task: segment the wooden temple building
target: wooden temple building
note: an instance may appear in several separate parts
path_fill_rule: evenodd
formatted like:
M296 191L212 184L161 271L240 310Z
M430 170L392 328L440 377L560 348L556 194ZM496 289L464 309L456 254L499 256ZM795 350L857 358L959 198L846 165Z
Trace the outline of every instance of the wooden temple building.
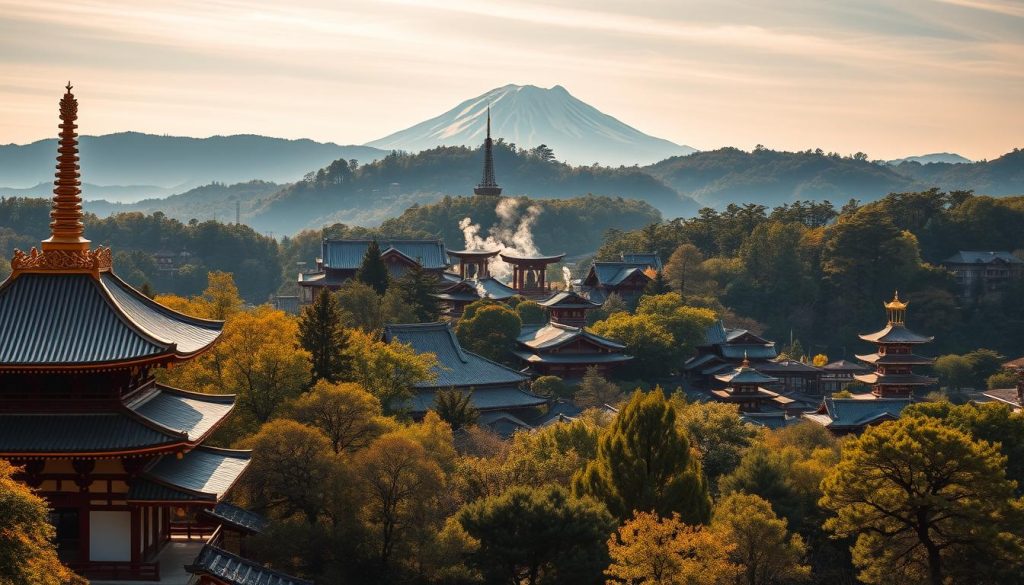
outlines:
M621 254L619 261L594 261L584 278L579 281L578 290L593 301L601 304L613 293L618 295L628 302L632 302L642 295L646 287L663 268L661 260L657 253L634 252Z
M447 252L453 261L454 272L444 272L438 294L433 295L439 299L444 307L444 314L451 319L461 318L466 305L481 299L490 299L502 302L507 301L519 293L490 275L490 262L499 255L499 251L486 251L461 250Z
M587 317L587 312L601 306L573 291L567 291L560 291L538 303L548 311L551 322L576 327L582 327L586 325Z
M715 376L716 380L726 385L724 389L711 390L711 394L719 401L738 405L740 413L759 413L775 411L782 411L795 401L761 386L778 383L778 379L764 374L751 367L749 360L744 358L739 368L725 374L719 374Z
M322 288L335 291L357 274L372 240L364 239L324 239L322 243L321 256L316 259L316 267L314 271L299 274L297 283L300 291L300 303L305 304L312 303ZM399 278L415 265L441 279L443 272L451 265L443 242L435 239L411 240L382 240L376 240L381 252L381 256L392 278Z
M519 294L531 298L544 298L551 294L551 289L546 279L547 266L561 261L565 254L549 255L523 255L516 253L502 251L500 255L501 259L512 266L513 276L509 286Z
M935 378L914 373L914 367L929 366L934 363L934 359L918 355L914 353L916 347L933 341L933 337L917 334L906 327L905 320L908 303L900 300L897 292L893 299L884 305L888 318L887 326L875 333L859 335L860 339L876 344L877 351L871 354L857 355L858 359L874 367L874 372L855 375L853 379L872 386L872 395L881 398L911 398L915 390L932 386L938 382Z
M581 327L554 322L541 325L524 325L517 341L517 348L512 352L522 361L525 370L538 375L553 375L565 378L581 378L589 366L596 366L603 375L608 375L615 366L634 358L624 353L626 346L613 340L594 334Z
M0 285L0 456L22 470L15 477L30 486L49 503L59 558L73 570L88 578L118 580L159 580L161 568L156 560L178 524L224 501L249 464L250 452L210 448L203 443L234 409L235 396L197 394L156 383L156 370L189 360L209 350L221 335L222 323L190 317L163 307L127 285L113 272L111 249L91 246L84 233L76 128L77 103L69 83L60 103L59 152L49 237L28 253L15 250L9 278Z

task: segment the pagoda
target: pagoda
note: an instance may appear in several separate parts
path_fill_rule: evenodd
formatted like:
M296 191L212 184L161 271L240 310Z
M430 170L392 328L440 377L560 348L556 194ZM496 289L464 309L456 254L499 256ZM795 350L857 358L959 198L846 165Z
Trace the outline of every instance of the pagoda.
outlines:
M727 374L716 375L715 379L728 385L725 389L714 390L710 391L718 401L737 404L741 413L754 413L782 409L794 402L792 399L781 396L777 393L763 388L762 385L779 383L779 379L763 374L752 367L749 360L745 355L740 367Z
M193 318L165 308L129 286L113 272L110 248L94 247L84 236L76 128L77 104L69 83L60 102L60 134L49 238L28 253L15 250L9 278L0 285L0 457L23 469L17 476L49 502L59 557L74 571L93 579L159 580L161 571L156 558L174 530L201 509L216 507L249 465L250 452L210 448L202 444L233 410L235 396L198 394L161 385L155 378L156 370L190 360L208 351L221 335L222 322Z
M586 312L600 307L600 305L591 301L572 290L564 290L556 293L549 298L538 303L549 312L551 322L577 327L582 327L586 325Z
M501 259L512 266L512 282L508 285L520 294L528 297L539 298L546 298L550 293L546 278L547 267L562 260L566 254L560 254L548 256L542 255L522 255L512 252L501 251L500 255Z
M484 163L481 183L474 188L474 195L493 196L500 196L502 192L501 187L497 184L495 176L493 156L493 142L491 136L491 127L490 108L488 105L487 112L487 119L486 138L483 145L484 151Z
M875 371L870 373L854 375L854 379L872 386L872 394L879 398L908 398L912 396L914 389L933 385L937 382L935 378L916 374L912 369L916 366L927 366L933 363L934 359L918 355L913 352L915 347L933 341L933 337L917 334L906 327L905 320L908 303L900 300L897 291L892 301L884 304L889 319L886 327L874 333L859 335L861 339L878 345L876 353L855 356L860 360L874 367Z

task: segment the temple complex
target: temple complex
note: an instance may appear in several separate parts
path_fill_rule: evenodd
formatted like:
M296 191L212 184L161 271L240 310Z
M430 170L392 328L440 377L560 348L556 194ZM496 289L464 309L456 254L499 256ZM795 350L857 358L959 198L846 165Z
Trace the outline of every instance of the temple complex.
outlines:
M931 386L938 382L935 378L916 374L912 369L916 366L930 366L935 360L912 353L915 347L930 342L935 338L918 334L908 329L905 324L905 319L908 303L900 300L897 292L892 301L884 304L889 319L886 327L874 333L859 335L862 340L876 344L877 349L876 353L855 356L860 360L876 368L874 372L854 375L855 380L871 385L873 395L880 398L907 398L912 396L915 389Z
M0 457L23 469L17 476L50 503L59 558L82 576L99 579L160 579L160 566L156 559L177 525L224 500L249 463L249 452L211 448L202 444L233 410L235 396L198 394L158 384L154 375L159 368L190 360L208 350L219 338L223 323L189 317L166 308L130 287L113 273L110 248L95 247L84 237L77 140L77 102L69 84L60 104L60 141L49 237L28 253L15 250L11 274L0 289Z
M483 145L484 155L484 160L482 178L480 183L474 189L474 195L493 196L500 196L502 192L501 187L497 184L494 170L493 151L493 142L491 136L491 127L490 108L488 105L487 112L487 120L486 137Z
M489 263L500 253L496 251L479 251L462 250L447 252L454 261L454 272L445 272L441 287L435 297L439 299L444 307L444 314L451 319L461 318L466 305L481 299L490 299L498 301L507 301L518 294L515 290L490 275Z

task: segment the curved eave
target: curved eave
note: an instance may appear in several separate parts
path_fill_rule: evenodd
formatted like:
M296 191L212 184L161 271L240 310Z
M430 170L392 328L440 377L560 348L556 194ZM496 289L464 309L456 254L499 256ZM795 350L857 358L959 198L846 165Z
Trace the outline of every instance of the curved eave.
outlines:
M854 379L861 382L872 385L905 386L926 386L936 384L938 379L917 375L880 375L875 373L860 375L854 375Z
M490 258L496 256L500 253L500 250L489 251L477 250L447 250L447 255L459 258L472 258L476 259L485 258Z
M524 257L502 252L500 254L502 260L511 263L543 263L545 264L557 262L565 257L565 253L548 256L544 256Z
M881 330L868 334L861 334L857 336L864 341L875 343L910 344L921 344L928 343L934 340L934 337L920 335L908 329L902 325L892 325L890 324Z
M857 355L855 357L860 360L870 364L889 365L906 365L910 366L917 365L929 365L934 363L935 359L913 354L892 354L880 355L874 352L873 354Z

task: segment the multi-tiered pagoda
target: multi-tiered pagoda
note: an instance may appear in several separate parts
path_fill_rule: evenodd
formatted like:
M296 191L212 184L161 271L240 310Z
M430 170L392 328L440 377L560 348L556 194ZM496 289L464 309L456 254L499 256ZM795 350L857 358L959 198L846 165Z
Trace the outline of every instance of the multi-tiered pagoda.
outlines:
M500 196L502 192L501 188L497 183L494 169L493 152L493 142L491 136L491 127L490 108L488 105L487 112L487 117L486 136L483 147L484 151L484 162L481 182L474 189L474 195L493 196Z
M763 374L752 367L748 358L745 356L740 366L732 372L715 376L717 381L726 384L726 388L711 391L718 401L737 404L741 413L756 413L772 411L781 411L795 401L761 386L779 383L779 379Z
M907 328L905 324L906 311L909 303L900 300L897 292L892 301L884 304L888 317L888 322L885 328L874 333L859 336L862 340L877 344L877 353L855 356L860 360L875 367L875 372L853 376L856 380L871 385L873 395L880 398L906 398L911 397L915 389L933 385L938 381L934 378L917 374L913 370L915 366L927 366L933 363L933 359L915 354L914 350L917 346L931 342L934 338L916 333Z
M165 308L130 287L112 272L110 248L92 247L84 235L77 147L77 103L69 84L60 104L60 141L49 237L27 254L16 250L11 261L12 274L0 287L0 457L23 469L18 478L37 490L51 505L59 556L73 569L89 578L158 580L161 569L155 559L170 537L173 525L203 508L212 508L222 500L249 464L249 452L207 448L202 443L233 410L234 396L197 394L160 385L153 376L157 369L189 360L208 350L220 336L222 323L189 317Z

